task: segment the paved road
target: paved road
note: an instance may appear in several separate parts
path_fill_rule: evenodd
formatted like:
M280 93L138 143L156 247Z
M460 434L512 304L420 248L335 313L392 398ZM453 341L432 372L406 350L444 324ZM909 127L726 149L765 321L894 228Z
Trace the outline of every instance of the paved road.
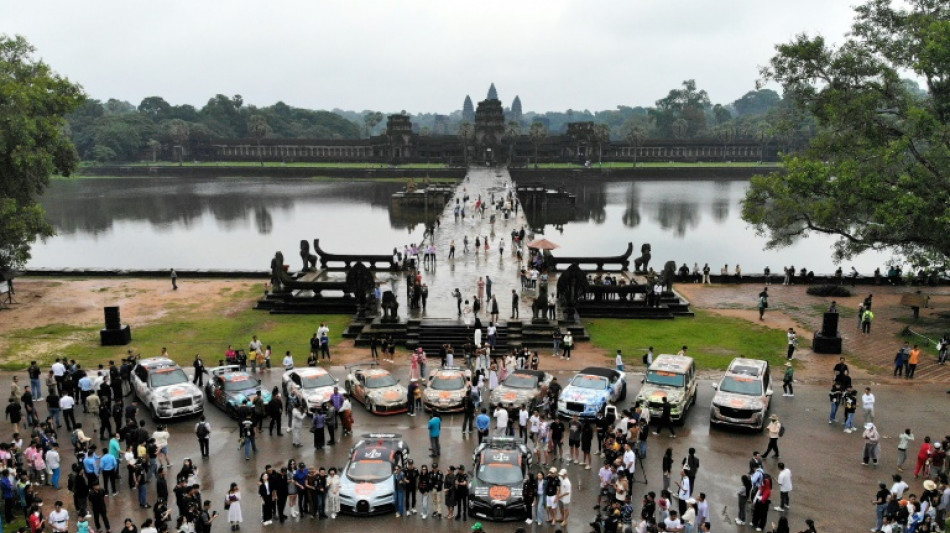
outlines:
M857 531L872 524L873 510L869 503L878 480L889 480L893 467L896 443L892 437L906 426L912 427L920 442L924 435L943 435L947 395L942 387L921 384L913 388L892 386L878 388L878 424L885 436L882 466L875 469L859 465L862 447L860 434L843 434L841 424L828 425L825 387L799 386L793 399L776 395L773 412L780 414L789 431L781 441L782 457L795 476L790 517L794 528L801 527L806 516L817 519L820 531ZM309 445L300 450L293 449L289 437L263 436L259 439L260 453L246 462L236 443L236 426L213 405L206 410L214 429L211 441L212 459L199 459L192 419L171 423L171 452L176 471L184 457L198 458L203 495L217 504L232 480L239 483L245 495L244 511L246 530L256 531L260 513L256 495L256 478L266 464L282 464L291 456L310 464L343 466L353 439L345 439L335 449L316 452ZM764 450L767 438L757 433L734 433L709 428L708 407L712 394L711 381L702 381L698 401L676 438L651 436L645 470L650 485L637 484L632 492L637 502L646 489L660 491L660 458L665 447L671 446L678 462L690 447L696 447L702 464L697 479L697 489L706 493L713 509L713 531L746 531L731 522L735 515L735 494L739 476L745 469L752 449ZM417 461L427 460L426 417L377 417L367 414L359 405L355 406L356 435L369 431L399 432L406 437ZM586 531L597 492L596 469L587 472L569 465L575 493L574 510L568 530ZM447 417L443 426L443 464L469 464L477 438L459 435L460 417ZM124 490L110 502L110 515L116 523L128 515L140 524L148 514L134 505L133 493ZM369 519L339 518L339 524L380 533L398 523L391 516ZM44 501L72 500L65 490L43 489ZM489 531L513 531L518 524L485 524ZM462 531L460 524L428 523L440 530ZM631 399L639 388L640 376L629 376ZM265 377L266 385L278 385L280 378L277 372ZM1 395L8 393L9 379L4 377ZM296 526L296 522L270 528L282 530ZM345 370L335 367L332 372L342 379ZM769 470L775 475L775 460L767 460ZM72 454L65 452L64 465L69 466ZM225 530L223 519L215 527L216 532ZM326 523L316 523L317 528L336 527ZM910 479L913 490L919 492L919 484ZM414 517L408 520L421 526L420 518ZM570 376L562 374L558 377L564 381ZM777 518L772 510L770 519Z

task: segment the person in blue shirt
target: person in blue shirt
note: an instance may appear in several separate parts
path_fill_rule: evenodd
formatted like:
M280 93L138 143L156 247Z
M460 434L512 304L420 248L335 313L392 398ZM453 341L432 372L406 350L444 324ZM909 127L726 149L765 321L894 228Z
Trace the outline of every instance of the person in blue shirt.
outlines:
M396 509L396 517L398 518L405 515L405 487L408 482L405 475L400 466L396 465L394 471L393 477L394 487L394 501Z
M103 477L103 488L107 494L109 491L110 481L112 488L112 494L117 495L118 465L118 460L110 453L105 453L100 459L99 467Z
M297 487L299 510L299 516L302 516L310 511L309 507L310 507L306 492L306 481L309 475L309 470L304 463L299 463L297 469L293 474L293 482Z
M94 482L98 482L98 476L100 467L99 462L100 457L96 452L96 445L91 445L85 457L82 462L84 471L89 485L90 487Z
M488 434L491 423L491 418L488 416L486 408L482 408L479 415L476 418L476 427L478 432L479 444L481 444L483 440Z
M83 412L86 413L88 412L86 403L86 399L92 394L93 390L93 380L87 375L85 375L78 380L78 386L80 390L80 396L81 402L83 406Z
M441 420L437 412L433 411L429 423L428 421L428 426L430 441L430 448L431 452L430 457L439 457L441 454L440 442Z

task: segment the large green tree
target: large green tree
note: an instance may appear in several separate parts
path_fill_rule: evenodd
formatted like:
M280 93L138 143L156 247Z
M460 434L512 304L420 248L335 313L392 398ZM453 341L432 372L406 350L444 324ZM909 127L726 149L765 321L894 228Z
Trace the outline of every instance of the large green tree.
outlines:
M785 171L754 178L743 203L742 217L768 238L769 247L787 245L813 232L836 235L835 258L840 260L869 249L891 249L905 254L917 265L945 266L950 255L950 4L943 0L872 0L858 7L850 36L840 46L831 46L820 36L799 35L791 42L777 46L777 53L763 72L765 79L780 82L788 98L816 118L818 131L805 151L785 157ZM923 94L901 79L902 74L920 79L927 90Z
M34 48L21 36L11 37L0 35L0 272L20 268L30 259L30 247L37 237L51 236L54 230L44 219L42 210L36 202L53 174L69 175L78 163L77 151L64 132L67 126L64 115L78 108L85 99L81 87L54 73L50 67L34 57Z

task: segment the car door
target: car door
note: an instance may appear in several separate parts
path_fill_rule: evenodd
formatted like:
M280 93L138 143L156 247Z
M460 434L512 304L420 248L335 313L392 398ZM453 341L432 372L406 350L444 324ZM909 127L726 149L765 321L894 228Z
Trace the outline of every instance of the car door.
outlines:
M139 399L148 406L149 401L148 392L148 372L146 368L142 366L138 366L133 373L133 386Z
M365 393L364 376L359 373L355 375L353 392L356 399L365 405L365 399L366 401Z
M226 407L226 399L224 391L224 382L222 377L216 376L213 381L213 390L212 388L213 401L222 407Z

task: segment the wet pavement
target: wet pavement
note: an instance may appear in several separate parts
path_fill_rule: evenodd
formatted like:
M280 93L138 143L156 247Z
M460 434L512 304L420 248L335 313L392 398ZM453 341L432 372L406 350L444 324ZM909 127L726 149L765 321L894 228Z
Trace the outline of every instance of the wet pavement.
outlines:
M776 390L772 412L778 414L788 429L780 443L782 459L794 474L789 517L794 531L803 527L805 517L817 520L819 531L858 531L873 524L873 508L870 504L878 480L888 481L895 470L895 434L910 426L921 443L924 435L944 435L947 394L942 386L918 383L913 389L897 386L876 386L879 428L884 436L882 464L876 468L861 466L862 440L859 433L843 434L841 420L829 426L826 388L811 384L796 387L796 396L789 399ZM255 482L266 464L282 465L291 457L311 465L343 467L350 447L363 432L393 432L403 434L418 465L428 461L427 416L371 416L358 404L354 406L354 437L343 438L336 447L315 452L311 443L300 449L292 448L290 437L267 436L266 431L258 440L259 451L247 462L238 447L236 425L215 406L206 406L206 414L213 427L210 459L201 459L194 433L194 418L169 423L172 472L177 472L184 457L191 457L200 468L202 494L223 514L220 501L232 481L242 488L245 531L289 529L303 524L320 530L343 527L378 532L406 522L443 531L466 531L474 522L421 521L420 515L398 520L390 515L371 518L340 517L336 521L292 520L283 525L259 526L260 509ZM646 490L661 490L660 460L664 449L671 446L677 464L693 446L701 462L696 489L706 493L712 512L713 531L752 531L733 524L736 513L735 494L752 450L764 450L768 439L760 433L727 431L709 428L709 405L713 392L710 380L700 382L698 401L675 437L650 435L645 473L649 484L637 483L631 492L638 503ZM598 491L596 467L589 471L564 463L573 483L574 497L568 531L587 531ZM444 418L441 466L465 464L469 468L477 437L460 435L461 415L451 415ZM109 515L114 524L129 516L139 525L151 512L139 508L123 477L119 495L109 500ZM66 490L43 489L42 496L46 502L73 500ZM483 523L487 531L512 531L524 523ZM634 397L640 386L641 375L628 375L629 399ZM280 385L279 371L264 376L264 384L270 387ZM336 366L330 371L343 382L346 370ZM394 372L406 383L406 367L395 367ZM765 461L774 478L777 472L775 459ZM72 454L64 449L64 468L72 463ZM920 493L920 483L909 478L912 492ZM225 531L224 517L214 525L214 531ZM529 530L555 530L549 526L529 526ZM557 372L560 382L569 379L570 373ZM8 392L9 377L5 377L1 395ZM777 520L777 512L771 509L769 521ZM154 502L154 487L149 488L149 501ZM88 422L88 415L78 415L79 420ZM69 442L64 430L60 439ZM39 411L45 416L45 403Z
M511 232L523 228L529 231L522 209L511 213L507 220L501 211L493 209L492 199L497 202L511 194L512 198L517 198L507 169L472 167L463 181L456 188L455 198L446 205L432 241L436 247L437 260L434 266L422 266L422 282L428 285L429 293L426 310L409 311L406 295L405 277L378 273L378 278L389 282L400 303L399 313L403 317L457 320L456 301L452 294L457 287L470 303L478 292L478 277L490 277L492 281L491 293L497 297L501 323L511 315L511 290L516 289L521 294L520 264L512 244ZM536 291L530 290L521 295L520 307L520 317L530 316L530 306ZM480 199L489 203L483 215L475 213L475 202ZM456 220L454 214L455 200L465 207L465 216ZM481 318L485 318L490 307L487 297L482 303ZM484 243L478 251L475 247L476 236L483 243L487 240L490 249L485 250ZM456 247L454 259L447 259L452 241ZM469 242L467 253L463 242L466 236ZM495 214L495 223L491 222L491 215ZM470 199L463 201L466 194Z

